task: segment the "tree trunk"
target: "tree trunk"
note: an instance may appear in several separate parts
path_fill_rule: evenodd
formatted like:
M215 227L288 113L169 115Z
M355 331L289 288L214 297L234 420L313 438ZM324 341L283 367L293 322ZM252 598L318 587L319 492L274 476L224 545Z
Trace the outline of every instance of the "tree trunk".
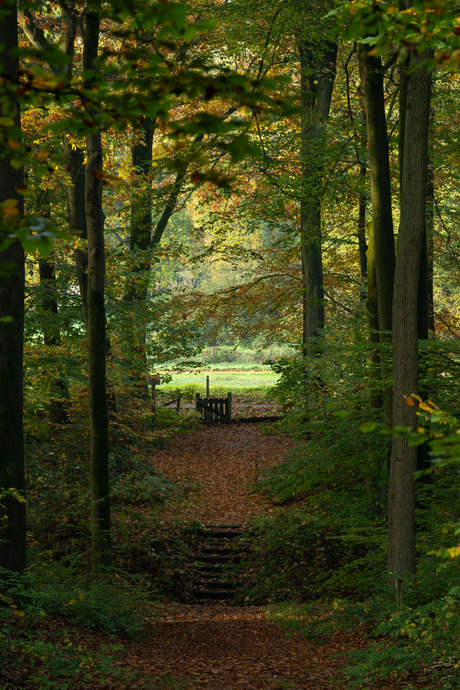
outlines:
M40 285L42 293L42 309L44 313L44 344L49 347L61 345L61 338L59 326L57 325L58 309L58 303L56 297L56 281L55 264L49 260L40 258L39 261L39 269ZM68 398L68 392L67 383L62 376L62 371L59 371L59 358L57 358L57 367L51 376L52 382L50 400L49 419L52 424L64 424L67 420L66 402ZM52 259L52 253L49 258Z
M145 252L144 256L134 257L134 264L126 287L125 298L132 305L127 316L127 345L129 351L127 361L130 367L130 376L141 399L148 399L146 347L146 320L148 316L148 311L145 307L148 294L151 264L150 253L152 229L152 183L150 178L152 163L152 152L154 128L154 121L149 119L145 124L142 134L142 140L132 146L132 165L134 169L134 184L131 214L130 251Z
M87 326L88 317L87 312L88 277L87 272L88 267L87 236L85 204L85 167L84 162L85 156L83 150L79 147L71 144L68 138L64 133L63 139L64 154L66 159L67 169L71 179L71 183L67 189L67 202L66 202L69 231L82 241L74 250L74 257L80 293L85 324Z
M431 94L431 78L429 73L419 65L432 54L428 51L419 54L414 49L411 53L410 67L419 67L409 76L405 117L403 168L401 191L401 216L395 277L393 312L393 370L394 392L394 426L413 427L417 425L416 406L406 404L406 397L418 392L418 300L421 259L425 230L429 114ZM404 437L394 437L393 442L389 490L388 561L390 575L393 579L415 573L415 482L414 475L417 459L417 448L410 447Z
M366 242L366 210L368 198L366 192L360 188L359 195L358 229L357 233L358 241L360 264L360 271L361 279L365 285L367 279L368 272L367 255L368 246ZM360 174L364 181L367 172L365 163L360 162Z
M392 318L392 307L395 261L395 252L392 214L388 140L386 122L383 85L383 72L380 58L369 56L367 45L360 45L358 51L362 94L366 117L369 150L375 257L379 328L379 338L382 346L391 340ZM390 377L390 362L381 349L382 377L384 383L384 413L387 424L392 425L392 391L388 381Z
M328 44L323 56L319 59L310 49L308 43L302 40L299 44L301 75L301 163L303 188L301 202L301 245L302 267L304 276L303 323L303 348L305 357L317 354L317 348L312 346L311 339L319 335L324 328L323 272L321 241L321 177L324 160L324 145L323 140L326 121L329 115L333 88L336 72L337 44L332 42ZM315 75L307 74L313 68Z
M0 252L0 264L10 263L15 273L0 276L0 490L12 488L25 492L23 428L23 334L24 312L24 254L20 241L14 241L8 248ZM26 566L26 517L25 504L10 496L0 499L3 506L0 515L0 568L17 573L22 573ZM2 77L14 83L18 80L18 59L9 55L10 51L17 49L17 26L16 7L13 3L10 13L3 16L0 25L0 42L2 46ZM16 191L23 185L23 170L12 168L8 155L3 149L0 159L0 204L8 199L17 199L19 214L23 213L22 197ZM16 107L15 126L20 128L20 111L15 99L14 89L2 88L3 98L11 108ZM1 134L5 141L12 137L7 129ZM0 234L9 234L10 229L3 224ZM1 320L6 317L13 320L5 322Z
M105 273L104 216L102 209L102 144L100 134L89 134L86 139L87 147L87 161L85 174L86 188L86 221L88 240L87 333L88 361L88 387L90 426L90 483L93 565L95 570L111 564L110 501L108 459L109 452L108 433L108 419L106 389L106 322L104 298ZM100 22L99 14L88 6L85 21L86 28L83 61L84 70L90 69L97 57Z
M373 231L372 226L369 232L367 255L367 274L368 296L366 305L369 315L369 324L371 349L371 374L370 407L373 409L381 409L383 404L382 389L380 348L378 308L377 293L377 285L375 265L375 257Z

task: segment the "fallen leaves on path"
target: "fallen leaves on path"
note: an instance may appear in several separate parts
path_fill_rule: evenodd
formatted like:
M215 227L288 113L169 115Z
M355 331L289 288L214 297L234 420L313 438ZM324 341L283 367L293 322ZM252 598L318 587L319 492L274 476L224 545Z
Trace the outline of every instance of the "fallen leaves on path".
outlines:
M169 674L190 679L190 690L274 690L278 688L302 690L328 690L333 688L332 678L341 666L341 658L334 655L366 645L361 631L331 639L327 644L319 645L307 642L298 635L288 638L276 624L267 620L263 607L235 607L220 605L193 606L176 604L168 607L165 620L157 631L151 634L146 642L132 645L132 650L139 658L144 674Z
M292 440L285 436L263 436L259 423L246 425L213 426L191 433L174 437L166 449L155 454L152 459L156 469L172 479L179 479L199 485L198 493L189 495L187 501L175 509L175 516L185 521L195 520L205 524L245 524L250 518L273 511L273 507L259 494L254 492L253 483L259 478L263 469L281 462L285 453L292 447Z

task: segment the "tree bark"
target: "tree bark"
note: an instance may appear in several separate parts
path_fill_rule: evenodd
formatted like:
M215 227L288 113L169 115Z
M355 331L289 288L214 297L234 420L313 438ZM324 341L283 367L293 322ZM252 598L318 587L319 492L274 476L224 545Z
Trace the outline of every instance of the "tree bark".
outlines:
M90 133L86 139L88 157L85 171L86 193L85 205L88 242L87 329L88 367L88 386L90 429L90 483L93 566L95 570L111 564L111 544L110 499L108 457L109 453L107 400L106 391L106 321L104 297L105 274L104 221L102 206L102 145L100 133ZM84 45L83 66L85 70L90 69L97 57L100 25L100 15L88 6L85 21L86 32Z
M303 319L303 343L304 357L317 354L317 350L310 341L324 330L323 270L321 240L321 175L324 162L324 145L323 141L326 121L329 115L333 88L336 72L337 44L330 42L321 57L314 55L307 41L301 40L299 44L301 75L301 164L303 188L301 202L301 251L304 280ZM307 74L312 68L315 74Z
M87 326L88 316L87 312L88 290L88 276L87 272L88 266L87 237L85 202L85 167L84 160L85 156L83 150L79 147L71 144L66 134L63 134L63 147L67 165L67 169L71 179L71 183L67 189L67 202L66 202L69 231L81 240L81 244L74 248L74 257L85 325Z
M395 264L395 252L392 215L388 140L386 122L383 83L383 71L380 58L368 55L368 46L360 45L358 50L361 85L366 118L369 150L374 243L379 327L379 338L382 346L391 341L393 288ZM381 348L382 378L386 384L383 389L384 413L387 424L392 425L392 392L388 380L390 376L390 363Z
M402 179L401 192L401 216L395 277L393 312L393 352L394 426L413 427L417 425L416 406L406 404L406 397L418 392L418 295L422 250L425 232L428 132L431 91L431 76L420 64L432 55L429 50L419 55L415 49L411 52L410 67L417 68L408 79ZM417 448L410 447L405 437L394 437L393 441L389 491L388 560L390 577L394 579L415 573L415 482L414 475L417 459Z
M8 275L0 275L0 319L7 317L13 320L8 322L0 322L0 490L13 488L24 493L25 488L23 429L23 334L24 312L24 254L20 241L14 241L8 248L0 252L0 264L9 263L15 272ZM22 573L26 566L26 515L25 504L10 496L0 499L3 506L0 515L0 567L11 572ZM1 63L3 67L1 77L11 84L18 83L18 58L10 55L10 51L18 50L16 4L11 4L11 13L3 15L0 24L0 42L3 46ZM23 213L22 197L16 191L23 185L23 170L13 168L4 146L0 155L0 204L8 199L16 199L19 213ZM16 127L20 127L20 108L15 99L14 86L11 90L2 88L3 96L16 111L14 118ZM2 223L0 235L8 235L12 228ZM1 134L4 141L12 137L6 128ZM8 519L2 518L5 513Z
M369 232L367 255L367 283L368 289L367 308L369 315L369 324L371 349L371 376L370 407L373 409L381 409L383 404L381 372L380 346L377 290L377 286L373 232L372 227Z

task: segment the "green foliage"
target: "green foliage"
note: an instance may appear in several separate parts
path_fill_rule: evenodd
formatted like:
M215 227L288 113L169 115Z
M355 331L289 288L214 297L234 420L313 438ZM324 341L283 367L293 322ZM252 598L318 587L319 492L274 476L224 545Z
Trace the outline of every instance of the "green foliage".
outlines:
M86 628L98 630L110 634L119 634L134 638L140 637L146 622L140 613L148 605L149 595L141 580L114 572L91 583L86 574L82 574L66 560L66 564L52 560L52 554L48 554L48 563L46 559L46 554L42 554L40 560L30 566L26 581L28 586L27 593L33 603L32 612L45 614L49 616L60 616Z
M443 597L413 608L406 607L398 612L386 616L375 629L374 634L378 639L365 649L349 653L350 663L344 669L347 675L355 679L348 684L349 688L375 687L376 682L392 677L407 680L414 678L420 679L421 668L427 682L443 680L443 687L460 687L457 658L460 621L458 614L458 607L460 595L460 586L456 585Z
M248 551L248 556L238 565L233 565L233 570L243 575L243 600L257 603L274 602L289 599L300 602L327 597L334 591L334 596L365 596L371 589L371 581L377 577L383 566L384 552L383 543L385 538L383 526L369 520L360 522L357 516L347 524L338 516L327 515L320 507L313 514L298 508L269 519L260 519L249 528L241 543Z
M108 576L93 583L71 568L55 562L43 553L40 559L23 577L2 571L2 577L8 575L8 590L1 593L0 622L0 661L3 675L16 686L27 688L61 689L76 688L83 690L91 686L95 678L107 683L126 683L134 679L133 671L124 668L122 663L123 645L115 643L99 645L97 649L82 636L81 629L73 629L77 625L109 634L139 639L145 624L145 616L140 614L149 605L145 589L140 581L123 579L116 575Z

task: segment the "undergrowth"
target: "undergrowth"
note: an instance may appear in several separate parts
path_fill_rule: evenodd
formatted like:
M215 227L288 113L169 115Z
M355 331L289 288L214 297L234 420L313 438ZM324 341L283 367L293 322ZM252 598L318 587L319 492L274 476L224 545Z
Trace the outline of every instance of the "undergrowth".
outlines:
M367 405L368 390L356 384L359 361L350 364L350 378L343 357L336 362L331 354L326 361L318 361L319 372L306 372L304 363L283 361L274 366L281 375L273 393L286 412L282 421L265 428L265 433L291 433L297 445L285 462L266 471L256 487L280 509L277 514L257 519L249 526L242 543L247 555L232 567L242 583L241 601L248 603L269 603L269 616L290 632L297 632L318 643L341 631L363 630L369 638L365 649L352 652L344 661L340 682L351 690L374 689L398 683L398 688L408 690L422 679L426 688L460 688L459 620L460 572L455 558L442 559L437 553L457 554L460 497L458 487L460 469L456 461L456 434L439 449L453 459L450 465L435 467L431 482L417 481L416 534L417 571L414 578L403 578L404 606L397 609L394 589L387 582L386 465L392 436L378 433L362 434L359 429L364 421L369 429L375 414Z

